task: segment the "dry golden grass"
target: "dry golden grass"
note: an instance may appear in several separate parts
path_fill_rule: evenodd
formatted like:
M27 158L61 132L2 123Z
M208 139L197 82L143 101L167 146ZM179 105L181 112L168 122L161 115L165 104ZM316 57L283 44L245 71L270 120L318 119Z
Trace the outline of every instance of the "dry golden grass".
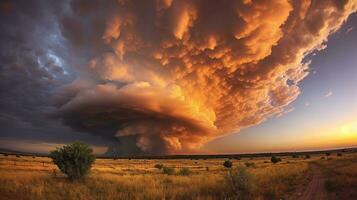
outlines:
M229 199L231 195L230 185L226 180L228 170L223 167L223 159L192 160L159 160L97 159L88 177L84 180L76 182L70 182L66 178L48 158L37 157L35 158L23 156L19 158L12 156L0 156L0 199L124 199ZM296 187L303 182L308 168L308 160L287 157L277 164L270 163L269 158L264 158L233 160L233 167L244 166L245 161L254 163L255 167L249 167L248 171L255 177L255 199L278 199L286 196L293 192ZM167 166L175 168L177 173L180 168L189 168L192 173L188 176L166 175L153 166L159 162Z
M336 199L353 200L357 199L357 154L344 154L340 157L335 154L328 157L328 159L318 160L316 162L322 169L325 175L326 179L325 183L325 187L328 192L328 197L333 200Z

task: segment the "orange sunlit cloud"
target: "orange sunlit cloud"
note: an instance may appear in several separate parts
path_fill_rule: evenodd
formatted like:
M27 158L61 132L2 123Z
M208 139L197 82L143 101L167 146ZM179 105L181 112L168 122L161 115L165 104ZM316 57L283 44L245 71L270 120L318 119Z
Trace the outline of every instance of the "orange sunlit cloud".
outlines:
M108 52L93 57L82 71L81 78L59 89L52 99L58 109L54 116L62 119L63 123L77 130L98 134L119 137L137 136L136 144L143 152L158 153L164 152L171 153L195 151L208 141L226 134L237 132L242 128L258 124L270 116L279 116L292 110L283 111L285 107L297 98L300 93L299 82L308 75L309 62L304 63L303 59L307 53L324 48L324 43L329 35L338 30L341 25L356 8L356 1L322 1L316 4L308 0L300 1L223 1L218 5L214 2L198 1L145 1L145 13L140 4L123 0L118 2L106 18L105 28L99 40L109 48Z

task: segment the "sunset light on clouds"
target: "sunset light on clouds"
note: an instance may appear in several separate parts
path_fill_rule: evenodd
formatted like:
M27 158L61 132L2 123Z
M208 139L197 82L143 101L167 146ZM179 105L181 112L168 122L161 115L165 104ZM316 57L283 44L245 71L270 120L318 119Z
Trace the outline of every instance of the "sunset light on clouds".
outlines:
M75 140L84 140L102 151L104 146L121 155L142 154L227 153L248 152L311 150L315 149L352 147L357 145L357 83L353 76L357 74L357 17L354 13L357 8L357 1L349 0L254 1L168 0L132 1L127 0L109 1L36 1L32 2L2 1L0 7L1 46L0 57L0 140L12 144L5 147L16 149L16 142L42 144L49 147ZM21 148L30 152L32 148Z

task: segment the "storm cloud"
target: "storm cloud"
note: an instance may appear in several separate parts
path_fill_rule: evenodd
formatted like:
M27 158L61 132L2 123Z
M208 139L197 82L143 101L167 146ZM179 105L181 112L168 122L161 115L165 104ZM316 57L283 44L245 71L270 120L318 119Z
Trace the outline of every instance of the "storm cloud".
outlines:
M13 51L5 53L5 47L1 46L2 77L15 69L12 60L19 62L17 55L23 61L26 56L31 56L30 61L38 61L27 65L23 63L18 64L19 68L14 74L29 74L20 70L25 67L37 69L29 77L32 83L40 82L39 93L51 96L49 106L46 101L35 107L48 106L46 111L52 120L59 120L64 125L77 131L125 141L124 138L134 138L135 147L148 154L181 153L194 152L207 142L218 137L237 132L241 129L261 123L269 117L282 115L286 106L297 98L300 93L299 82L309 74L309 61L304 59L309 53L323 49L329 35L337 31L350 14L356 10L356 1L325 0L283 1L258 0L224 1L201 0L185 1L166 0L136 1L118 0L120 1L65 1L54 4L47 1L33 6L34 10L47 11L31 22L38 25L39 34L28 36L24 30L30 28L4 24L4 28L15 27L22 37L13 39L16 43L3 42ZM2 15L13 15L20 17L26 10L16 13L16 6L23 3L14 3L2 9ZM23 56L18 53L27 52L20 47L25 44L39 53ZM41 35L50 36L54 34L56 39L33 39ZM6 40L15 33L10 32L1 36L1 40ZM0 85L6 89L12 85L7 82ZM37 98L41 101L40 95L33 95ZM46 63L40 61L44 56ZM3 80L11 80L9 76ZM25 85L17 88L25 89ZM39 41L34 44L30 41Z

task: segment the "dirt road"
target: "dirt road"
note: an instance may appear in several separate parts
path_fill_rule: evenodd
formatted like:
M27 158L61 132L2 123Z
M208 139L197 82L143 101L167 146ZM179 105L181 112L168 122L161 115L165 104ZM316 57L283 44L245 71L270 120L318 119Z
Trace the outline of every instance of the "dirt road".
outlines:
M292 200L326 200L327 198L326 192L324 187L324 183L325 179L322 173L320 168L314 164L311 164L310 167L312 175L311 180L307 185L306 187L299 189L297 193L289 199Z

